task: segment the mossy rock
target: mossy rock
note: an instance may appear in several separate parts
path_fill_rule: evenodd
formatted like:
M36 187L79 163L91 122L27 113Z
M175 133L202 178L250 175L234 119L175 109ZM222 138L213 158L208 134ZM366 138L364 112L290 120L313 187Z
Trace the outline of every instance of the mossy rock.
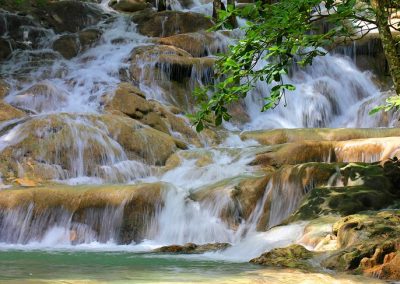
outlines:
M338 250L331 254L322 262L322 266L331 269L343 271L353 271L358 273L375 271L383 268L386 260L386 265L393 259L388 260L388 255L393 253L395 254L399 252L400 234L400 210L385 210L376 212L370 211L344 217L334 224L333 228L333 232L337 237L337 242ZM399 272L400 266L394 271L390 265L390 275L383 277L388 279Z
M192 243L188 243L184 245L174 245L164 246L153 250L153 252L162 253L186 254L197 254L214 251L219 251L224 250L231 246L229 243L212 243L199 245Z
M317 187L313 189L304 197L302 202L298 209L287 221L288 222L299 220L309 220L317 218L322 215L331 215L329 214L344 216L368 210L378 210L389 206L400 199L400 187L395 183L397 176L398 165L396 161L388 161L386 169L377 163L373 164L353 163L345 166L338 164L338 169L341 165L340 171L337 172L336 180L331 181L337 184L333 186Z
M313 253L302 246L297 244L294 244L284 248L275 248L270 251L263 254L259 257L250 260L250 263L258 264L268 266L288 268L306 269L310 269L312 267L309 261L313 256Z

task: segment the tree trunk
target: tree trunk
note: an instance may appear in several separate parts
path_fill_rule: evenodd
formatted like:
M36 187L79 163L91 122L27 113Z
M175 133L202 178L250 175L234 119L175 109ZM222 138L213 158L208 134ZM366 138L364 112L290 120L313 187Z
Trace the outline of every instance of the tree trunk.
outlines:
M236 28L237 26L237 21L235 15L233 15L229 18L229 22L232 28ZM227 6L233 6L233 10L235 7L235 0L227 0ZM228 10L228 7L227 8Z
M389 4L387 0L372 0L371 2L372 6L375 11L376 15L376 21L377 25L385 56L387 60L389 68L390 74L392 78L397 95L400 95L400 58L399 54L397 50L396 43L391 32L389 24L389 15L388 10Z
M156 9L160 12L161 11L166 11L167 9L167 5L166 0L158 0L158 9Z
M213 17L217 22L218 20L218 13L222 8L222 4L221 0L213 0Z

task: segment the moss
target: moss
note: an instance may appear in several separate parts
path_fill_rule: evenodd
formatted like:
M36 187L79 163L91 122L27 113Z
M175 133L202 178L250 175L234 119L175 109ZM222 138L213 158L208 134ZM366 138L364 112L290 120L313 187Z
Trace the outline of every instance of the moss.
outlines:
M250 260L251 263L263 265L267 266L280 267L290 268L305 269L312 269L309 260L315 255L309 251L301 245L296 244L283 248L275 248L270 251L263 254L259 257Z

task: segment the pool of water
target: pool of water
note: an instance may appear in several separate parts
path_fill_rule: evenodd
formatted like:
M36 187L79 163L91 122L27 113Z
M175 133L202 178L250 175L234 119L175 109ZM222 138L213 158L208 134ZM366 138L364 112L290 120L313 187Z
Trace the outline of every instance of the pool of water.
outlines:
M358 276L323 273L308 273L297 270L281 269L270 269L247 263L237 263L213 260L205 256L181 255L164 255L149 253L125 252L64 251L29 250L1 250L0 255L0 283L269 283L273 284L278 283L385 283L381 281Z

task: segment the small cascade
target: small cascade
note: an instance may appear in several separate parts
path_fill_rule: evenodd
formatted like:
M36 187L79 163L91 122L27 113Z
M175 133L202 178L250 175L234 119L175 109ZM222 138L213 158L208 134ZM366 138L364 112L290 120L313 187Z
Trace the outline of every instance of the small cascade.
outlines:
M118 206L107 206L103 208L91 208L84 210L78 214L65 209L62 207L40 209L36 204L31 203L27 206L9 210L1 210L0 215L0 243L15 244L20 244L37 243L44 247L59 246L97 242L103 243L117 241L119 236L119 231L122 223L124 203Z
M357 118L357 111L367 101L380 96L378 88L374 85L368 72L360 72L349 59L334 55L327 55L316 59L313 65L303 70L297 70L291 78L286 78L285 82L294 84L297 90L286 93L288 105L281 104L274 109L264 113L259 113L264 101L263 97L267 96L271 87L264 82L258 82L256 88L245 100L246 109L252 121L242 127L247 130L279 128L342 127L374 127L391 125L392 120L386 122L373 119L367 119L369 110L363 112L361 117ZM260 62L260 66L265 63Z

